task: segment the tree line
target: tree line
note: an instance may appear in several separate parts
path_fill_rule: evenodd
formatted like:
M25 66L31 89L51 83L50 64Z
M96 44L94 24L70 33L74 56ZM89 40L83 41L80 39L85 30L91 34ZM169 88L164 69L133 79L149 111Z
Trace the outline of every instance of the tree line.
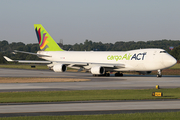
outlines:
M64 50L71 51L124 51L136 49L151 48L160 48L164 49L178 60L180 60L180 41L178 40L169 40L163 39L165 40L146 41L148 42L143 41L133 42L135 41L130 41L126 42L122 41L115 42L114 44L112 43L93 42L90 40L85 40L85 42L83 43L77 43L73 45L67 44L69 45L65 45L59 44ZM19 53L16 54L12 51L15 50L30 52L36 53L39 49L39 45L37 44L25 44L21 42L18 42L8 43L8 41L4 40L2 41L0 41L0 63L7 63L3 57L4 55L9 57L13 59L30 60L40 60L37 56ZM169 49L169 47L174 47L173 51Z

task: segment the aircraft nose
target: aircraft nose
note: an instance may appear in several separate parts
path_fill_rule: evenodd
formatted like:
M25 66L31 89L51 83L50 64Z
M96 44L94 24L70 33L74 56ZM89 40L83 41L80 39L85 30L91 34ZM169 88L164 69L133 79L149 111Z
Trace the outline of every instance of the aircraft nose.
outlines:
M177 60L173 57L169 55L170 56L168 56L164 58L163 59L165 67L170 67L174 66L177 62Z
M178 61L174 58L173 57L172 63L174 66L177 62Z

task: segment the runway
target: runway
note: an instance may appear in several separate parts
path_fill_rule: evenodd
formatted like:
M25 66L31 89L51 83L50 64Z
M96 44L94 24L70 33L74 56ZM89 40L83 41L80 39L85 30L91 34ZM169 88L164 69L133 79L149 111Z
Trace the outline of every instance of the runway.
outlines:
M114 89L142 89L155 88L156 85L159 85L161 89L162 88L179 88L180 86L180 76L170 76L165 75L161 78L158 78L154 75L125 75L122 77L117 77L113 76L109 77L93 77L91 73L82 73L72 72L56 73L52 71L44 70L30 70L10 69L0 69L0 77L41 77L45 78L48 77L65 78L69 78L90 79L90 81L82 82L66 82L46 83L8 83L0 84L0 92L19 91L41 91L68 90L93 90Z
M0 68L0 77L42 77L44 78L49 77L49 78L53 77L60 78L75 78L90 79L90 81L82 82L67 82L45 83L8 83L0 84L0 92L19 91L35 91L68 90L92 90L115 89L142 89L155 88L156 85L158 85L162 88L179 88L180 82L180 76L175 76L165 75L161 78L158 78L154 75L146 75L142 76L136 75L125 75L122 77L116 77L112 75L109 77L94 77L89 73L80 73L72 72L56 73L52 71L44 70L32 70L10 69L6 69ZM70 115L101 114L108 114L123 113L146 112L153 112L158 111L156 112L180 111L180 100L145 101L135 101L96 101L90 102L86 101L74 102L47 103L30 103L0 104L0 117L23 116L29 116L50 115Z

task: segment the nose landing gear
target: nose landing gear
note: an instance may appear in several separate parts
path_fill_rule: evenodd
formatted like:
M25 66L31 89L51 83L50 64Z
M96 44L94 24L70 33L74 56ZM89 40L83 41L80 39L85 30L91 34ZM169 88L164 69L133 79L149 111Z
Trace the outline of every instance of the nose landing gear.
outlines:
M158 77L162 77L162 70L158 70L157 73L158 71L157 76Z

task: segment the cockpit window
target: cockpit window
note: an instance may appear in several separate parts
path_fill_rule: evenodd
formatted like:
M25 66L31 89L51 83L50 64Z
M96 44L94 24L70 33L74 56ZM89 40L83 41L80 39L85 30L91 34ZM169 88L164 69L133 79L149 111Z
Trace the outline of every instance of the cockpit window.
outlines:
M160 53L168 53L165 51L160 51Z

